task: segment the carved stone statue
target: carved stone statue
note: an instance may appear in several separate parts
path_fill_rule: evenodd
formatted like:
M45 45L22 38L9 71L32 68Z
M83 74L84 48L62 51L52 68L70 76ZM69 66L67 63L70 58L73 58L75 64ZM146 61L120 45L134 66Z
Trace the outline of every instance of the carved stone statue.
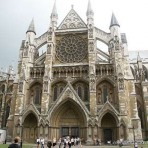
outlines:
M51 48L52 48L51 44L48 44L47 47L47 54L51 54Z

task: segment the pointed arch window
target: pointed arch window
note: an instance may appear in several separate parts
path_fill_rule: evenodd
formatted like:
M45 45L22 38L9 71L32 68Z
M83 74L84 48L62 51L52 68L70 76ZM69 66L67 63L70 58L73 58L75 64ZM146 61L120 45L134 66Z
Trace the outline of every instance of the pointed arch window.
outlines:
M81 99L82 97L82 87L80 86L78 86L78 94Z
M40 104L41 96L41 89L38 87L35 88L35 92L34 103L36 104Z
M87 101L88 101L88 97L89 93L88 88L89 87L85 86L84 91L84 100Z
M107 101L108 97L108 93L107 86L104 86L103 89L103 99L104 103Z
M58 90L56 86L55 86L53 91L54 95L53 100L55 101L57 98L58 93L57 95L58 92L56 91Z

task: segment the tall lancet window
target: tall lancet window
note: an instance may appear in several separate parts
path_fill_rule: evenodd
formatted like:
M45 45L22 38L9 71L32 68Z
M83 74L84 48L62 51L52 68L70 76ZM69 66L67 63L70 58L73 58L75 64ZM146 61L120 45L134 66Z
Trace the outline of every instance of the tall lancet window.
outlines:
M108 97L108 93L107 86L104 86L103 89L103 102L105 103L107 101Z
M36 87L35 90L34 103L38 105L39 103L40 105L41 97L41 91L39 87Z
M87 101L88 101L89 92L88 87L89 86L85 86L84 91L84 100Z
M82 99L82 90L81 86L78 86L78 94L81 99Z
M55 85L53 92L54 97L53 98L54 102L57 98L58 94L57 95L58 91L57 93L57 87Z

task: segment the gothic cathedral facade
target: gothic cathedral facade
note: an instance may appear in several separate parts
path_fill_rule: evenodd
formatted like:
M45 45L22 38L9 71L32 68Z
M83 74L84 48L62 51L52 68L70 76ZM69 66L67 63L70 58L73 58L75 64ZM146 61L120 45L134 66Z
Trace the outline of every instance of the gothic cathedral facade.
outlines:
M134 140L134 135L137 140L148 138L148 127L147 123L148 113L148 104L147 97L148 87L146 79L148 78L147 72L144 72L142 60L139 55L135 64L137 68L136 70L131 66L125 33L120 33L120 26L114 14L112 14L109 33L101 30L94 26L94 13L89 2L86 14L87 18L86 24L72 7L71 9L59 26L57 24L58 16L55 3L50 18L50 27L45 33L37 38L33 19L26 33L26 39L22 41L19 53L18 73L13 83L13 92L11 96L11 101L10 105L9 116L7 114L7 121L5 125L7 128L7 134L11 139L18 134L25 142L34 142L37 137L43 137L48 139L59 138L65 136L70 136L83 138L86 142L91 144L94 138L98 138L105 144L108 140L115 141L119 139L130 140ZM97 47L97 41L103 42L108 48L108 54ZM46 52L39 55L39 49L46 44Z

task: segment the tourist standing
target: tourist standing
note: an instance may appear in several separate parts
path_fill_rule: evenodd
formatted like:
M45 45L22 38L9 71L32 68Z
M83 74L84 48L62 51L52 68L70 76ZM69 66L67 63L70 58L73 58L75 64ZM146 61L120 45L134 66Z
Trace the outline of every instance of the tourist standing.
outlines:
M40 142L41 144L41 148L44 148L44 142L45 144L44 138L41 138Z
M47 147L50 148L52 147L52 143L50 139L47 143Z
M37 143L37 148L39 148L40 140L38 137L36 141Z
M53 148L56 144L56 138L53 138Z
M15 137L14 139L14 143L11 144L7 147L10 148L21 148L19 144L18 143L20 139L19 137Z

